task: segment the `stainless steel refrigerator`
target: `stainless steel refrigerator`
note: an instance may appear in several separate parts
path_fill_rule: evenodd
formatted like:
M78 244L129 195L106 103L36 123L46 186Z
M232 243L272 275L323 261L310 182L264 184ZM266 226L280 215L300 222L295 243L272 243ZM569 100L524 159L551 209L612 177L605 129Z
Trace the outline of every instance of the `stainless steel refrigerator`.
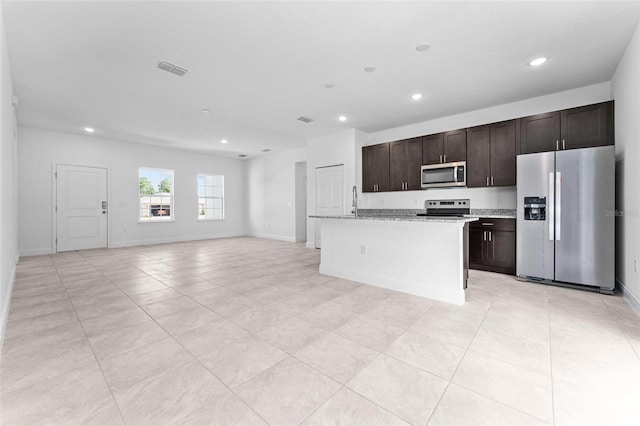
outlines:
M615 261L615 168L614 146L600 147L521 155L517 156L517 234L516 273L519 278L534 281L595 287L604 293L611 293L615 285L614 265Z

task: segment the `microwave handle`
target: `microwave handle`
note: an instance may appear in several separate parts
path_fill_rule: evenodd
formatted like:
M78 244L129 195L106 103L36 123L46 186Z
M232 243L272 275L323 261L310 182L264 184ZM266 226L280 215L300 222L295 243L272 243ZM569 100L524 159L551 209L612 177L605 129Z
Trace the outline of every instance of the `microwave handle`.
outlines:
M458 172L459 168L464 166L454 166L454 180L456 183L460 182L462 182L458 180L459 173Z

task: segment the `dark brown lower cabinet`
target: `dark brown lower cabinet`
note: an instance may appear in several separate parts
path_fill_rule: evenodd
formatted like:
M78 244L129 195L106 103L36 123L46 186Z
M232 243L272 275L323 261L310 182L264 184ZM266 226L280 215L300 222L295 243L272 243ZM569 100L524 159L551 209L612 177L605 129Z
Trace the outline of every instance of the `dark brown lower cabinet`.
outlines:
M502 219L481 218L478 222L471 222L469 230L469 268L515 275L516 258L515 255L516 246L515 219Z

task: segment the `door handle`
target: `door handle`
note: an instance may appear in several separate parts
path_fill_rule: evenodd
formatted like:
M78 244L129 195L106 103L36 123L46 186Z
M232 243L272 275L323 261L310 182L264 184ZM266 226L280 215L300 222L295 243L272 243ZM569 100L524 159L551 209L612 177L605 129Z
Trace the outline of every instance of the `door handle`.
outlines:
M103 209L102 214L107 214L107 211L104 211Z
M495 224L493 223L482 223L482 226L492 226Z
M549 240L554 241L555 212L555 173L551 172L549 174L549 180L548 184L549 186L548 190L549 206L549 213L548 217L549 223Z
M565 139L562 139L562 148L563 150L567 149L565 147Z
M556 151L560 150L559 149L559 140L556 140Z
M488 231L489 242L493 241L492 240L492 232L490 231Z
M102 201L101 204L101 208L103 209L107 209L107 201Z
M557 171L556 176L556 209L555 240L560 242L561 238L561 202L562 202L561 198L562 192L561 188L562 180L561 173Z
M487 231L483 231L483 241L487 241Z

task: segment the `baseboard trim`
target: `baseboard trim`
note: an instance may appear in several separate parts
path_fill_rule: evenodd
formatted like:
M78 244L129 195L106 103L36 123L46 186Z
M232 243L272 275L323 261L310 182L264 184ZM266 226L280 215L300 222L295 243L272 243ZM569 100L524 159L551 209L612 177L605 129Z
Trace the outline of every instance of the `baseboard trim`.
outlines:
M0 354L3 345L8 317L10 307L10 303L13 289L15 281L16 271L16 265L13 265L13 269L11 275L7 297L3 304L2 308L2 312L0 314Z
M640 316L640 302L625 286L623 282L616 278L616 286L621 289L623 297L635 312Z
M251 233L250 233L247 233L246 236L258 238L269 239L281 241L292 242L296 243L295 237L291 237L274 234Z
M19 257L26 257L44 255L48 255L53 253L53 249L51 248L40 248L36 249L21 249L19 253Z
M214 234L177 237L160 238L156 239L140 240L113 242L109 243L109 248L119 248L139 246L160 244L184 242L193 241L213 239L236 237L244 236L244 234L238 233L225 233L223 234Z
M367 284L428 298L452 304L461 305L465 303L465 293L463 289L459 292L444 290L436 285L430 285L418 284L402 280L392 279L387 277L357 272L337 267L329 266L320 264L319 271L320 273Z
M306 248L315 249L316 247L315 248L315 243L308 241L307 240L306 245L305 243Z

